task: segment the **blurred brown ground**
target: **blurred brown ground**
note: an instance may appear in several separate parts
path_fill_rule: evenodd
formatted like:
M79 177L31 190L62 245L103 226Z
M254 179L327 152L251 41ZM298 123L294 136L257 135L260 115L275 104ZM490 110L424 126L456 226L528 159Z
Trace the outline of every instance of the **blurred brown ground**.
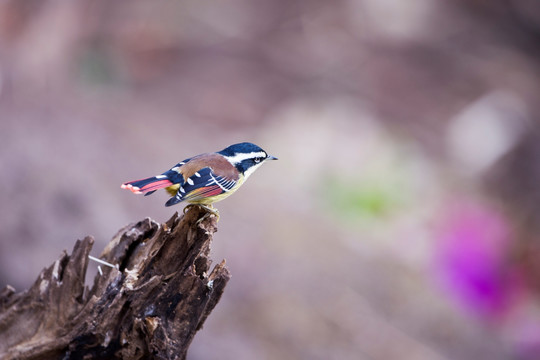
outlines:
M217 261L225 257L233 275L224 296L191 347L189 359L537 359L540 352L540 189L540 75L540 4L526 0L464 1L445 2L440 0L246 1L19 1L0 1L0 286L28 287L42 268L55 260L62 249L71 249L75 239L95 235L97 255L119 227L147 216L165 222L175 209L162 207L167 196L138 197L120 189L121 182L156 174L187 157L242 141L253 141L281 160L263 166L236 195L217 205L222 216L212 255Z

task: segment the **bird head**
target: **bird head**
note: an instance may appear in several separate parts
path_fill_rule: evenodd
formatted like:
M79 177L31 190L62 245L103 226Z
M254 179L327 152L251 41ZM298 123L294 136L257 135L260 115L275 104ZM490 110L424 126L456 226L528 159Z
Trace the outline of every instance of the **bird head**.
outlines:
M256 145L248 142L245 142L232 145L217 153L222 155L242 173L246 179L248 177L267 160L277 160L276 157L268 155L263 149Z

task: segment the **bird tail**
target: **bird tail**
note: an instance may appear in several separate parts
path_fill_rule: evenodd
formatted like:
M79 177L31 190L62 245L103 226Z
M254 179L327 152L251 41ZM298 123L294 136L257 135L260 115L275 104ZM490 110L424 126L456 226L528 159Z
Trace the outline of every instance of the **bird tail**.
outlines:
M131 191L136 194L142 194L149 195L159 189L171 186L174 183L164 175L156 176L144 179L127 182L122 184L121 187L123 189L127 189Z

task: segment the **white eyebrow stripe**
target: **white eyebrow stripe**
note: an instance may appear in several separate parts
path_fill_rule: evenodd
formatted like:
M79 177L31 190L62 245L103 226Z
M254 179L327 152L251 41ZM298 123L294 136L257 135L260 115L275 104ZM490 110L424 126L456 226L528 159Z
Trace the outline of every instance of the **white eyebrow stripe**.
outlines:
M261 157L265 158L267 156L265 152L264 151L260 151L258 152L244 153L240 153L233 156L225 156L226 159L230 162L234 164L238 164L244 160L252 158Z

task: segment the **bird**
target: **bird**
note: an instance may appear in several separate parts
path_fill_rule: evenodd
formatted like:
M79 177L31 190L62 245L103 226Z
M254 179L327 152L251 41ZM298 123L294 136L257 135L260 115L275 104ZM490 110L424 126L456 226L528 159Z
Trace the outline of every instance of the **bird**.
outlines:
M277 157L271 155L255 144L247 142L243 142L231 145L218 152L200 154L184 160L178 163L168 170L159 175L143 179L126 182L122 184L120 188L129 190L136 194L152 195L156 190L164 188L171 196L164 206L172 206L184 201L192 205L199 205L219 217L219 213L211 205L226 198L235 192L246 181L248 177L264 163L269 160L277 160Z

